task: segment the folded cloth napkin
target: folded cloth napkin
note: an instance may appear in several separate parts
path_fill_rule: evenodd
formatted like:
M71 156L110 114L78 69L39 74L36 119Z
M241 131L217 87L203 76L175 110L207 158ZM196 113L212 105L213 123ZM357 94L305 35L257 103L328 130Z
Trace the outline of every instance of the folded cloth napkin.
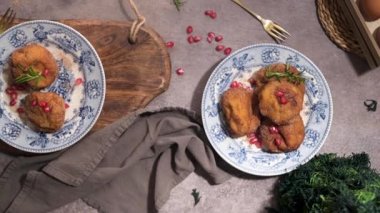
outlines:
M216 184L221 183L231 177L218 166L212 150L209 146L199 118L192 112L179 108L166 108L161 110L146 112L137 112L119 120L105 128L88 136L78 143L65 151L29 157L20 157L12 159L0 156L0 212L10 212L14 213L23 212L46 212L81 198L88 204L102 212L154 212L162 206L169 196L171 189L179 183L197 168L201 168L209 181Z

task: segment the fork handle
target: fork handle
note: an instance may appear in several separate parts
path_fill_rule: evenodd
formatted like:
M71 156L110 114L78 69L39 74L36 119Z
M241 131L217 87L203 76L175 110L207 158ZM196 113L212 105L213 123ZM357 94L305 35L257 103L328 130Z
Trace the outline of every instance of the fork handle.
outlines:
M247 12L261 22L263 22L263 18L259 15L248 8L244 5L242 4L240 0L232 0L233 2L237 4Z

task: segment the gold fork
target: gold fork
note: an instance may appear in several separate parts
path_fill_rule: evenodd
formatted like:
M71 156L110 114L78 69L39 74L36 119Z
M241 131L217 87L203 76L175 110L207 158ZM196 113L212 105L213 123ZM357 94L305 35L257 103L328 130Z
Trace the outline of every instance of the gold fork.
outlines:
M248 12L249 14L253 16L262 23L264 29L276 42L280 41L284 41L287 37L288 36L290 36L290 33L289 33L283 28L271 20L262 18L262 17L248 8L242 4L240 0L232 0L233 2L237 4L242 8Z
M0 22L0 33L1 33L8 29L12 24L15 18L16 14L11 8L8 8L3 16L1 17Z

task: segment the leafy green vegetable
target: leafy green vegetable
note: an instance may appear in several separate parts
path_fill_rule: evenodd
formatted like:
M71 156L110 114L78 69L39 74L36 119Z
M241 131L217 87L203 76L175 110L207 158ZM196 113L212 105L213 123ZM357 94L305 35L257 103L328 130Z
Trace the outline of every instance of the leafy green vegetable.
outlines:
M200 200L201 197L200 196L199 191L198 193L196 189L192 189L192 193L191 194L194 198L194 206L197 205Z
M345 157L339 157L335 154L322 154L316 157L306 164L301 166L296 170L283 176L278 183L279 209L283 212L338 212L342 213L347 212L380 212L380 176L376 171L370 168L369 156L365 153L361 153Z
M37 83L43 77L41 73L36 71L30 66L26 69L25 69L19 64L18 63L18 68L25 73L19 76L15 79L15 83L20 84L30 81L35 80L37 80Z

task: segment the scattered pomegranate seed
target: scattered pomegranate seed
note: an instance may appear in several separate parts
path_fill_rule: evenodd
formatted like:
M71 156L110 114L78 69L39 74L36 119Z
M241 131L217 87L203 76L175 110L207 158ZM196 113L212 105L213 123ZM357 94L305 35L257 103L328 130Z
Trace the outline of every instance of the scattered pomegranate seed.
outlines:
M39 106L43 108L47 106L47 102L43 101L40 101L39 104ZM33 103L32 102L32 104L33 104Z
M208 43L212 43L213 38L209 37L206 38L208 39L206 39Z
M210 18L215 19L217 17L217 13L214 11L212 9L209 15L209 17L212 17Z
M211 10L206 10L205 13L205 15L209 16L212 12Z
M35 100L33 100L31 104L33 106L37 106L37 101Z
M45 69L42 74L45 78L49 73L49 70L47 69Z
M217 45L215 49L215 50L219 52L220 51L221 51L226 47L223 45Z
M193 27L192 26L188 26L186 29L187 34L191 34L193 31Z
M277 127L275 126L271 126L269 127L269 131L271 134L275 134L276 132L276 135L279 131Z
M199 36L194 36L193 39L196 44L198 42L201 41L202 38Z
M284 96L285 95L284 92L280 91L276 91L275 96L280 97Z
M64 107L66 108L64 109L68 109L70 107L69 104L65 103Z
M233 81L230 85L230 88L238 88L239 87L239 83L237 81Z
M182 68L178 68L176 71L177 75L183 75L184 74L184 70Z
M11 93L10 96L11 99L15 99L16 100L18 96L17 91L16 93L15 91Z
M230 48L226 48L225 50L224 48L224 53L225 55L229 55L231 53L232 49Z
M19 113L24 113L24 109L22 108L18 108L17 111Z
M187 39L188 43L191 44L194 42L194 37L191 35L189 35Z
M9 87L5 90L6 94L8 94L9 95L15 91L15 90Z
M26 90L25 85L16 85L16 90L21 91L25 90L25 88Z
M216 34L213 32L209 32L208 35L208 37L213 38L215 38Z
M288 99L284 96L281 96L279 99L280 104L287 104L288 103Z
M81 78L77 78L75 81L75 85L79 85L83 83L83 79Z
M15 99L11 99L10 103L8 104L11 106L12 106L16 105L17 101Z
M219 42L223 40L223 36L219 35L215 37L215 41L218 42Z
M251 144L255 144L259 141L257 137L253 137L249 139L249 143Z
M45 106L43 109L45 113L46 111L46 113L51 111L51 108L49 106Z
M169 48L173 48L174 46L174 42L172 41L168 41L170 42L166 42L166 47Z
M276 146L277 146L281 145L282 141L281 139L277 138L275 138L274 142Z

